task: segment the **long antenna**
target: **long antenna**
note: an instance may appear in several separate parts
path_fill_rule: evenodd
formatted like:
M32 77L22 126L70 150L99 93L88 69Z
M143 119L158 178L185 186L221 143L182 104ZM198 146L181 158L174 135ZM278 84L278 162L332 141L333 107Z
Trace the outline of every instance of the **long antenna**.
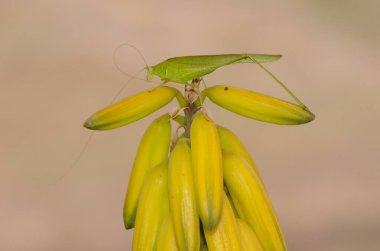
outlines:
M36 199L41 198L42 196L50 191L61 182L64 178L68 176L71 172L78 164L85 153L92 139L95 132L96 131L92 131L81 149L79 153L74 159L74 160L67 170L64 171L63 175L62 175L50 185L42 192L36 195ZM119 90L113 97L110 102L109 105L113 104L120 95L128 85L133 80L137 78L136 76L141 73L144 69L141 69L133 75L131 75L131 78L127 80L124 84Z
M131 44L127 43L123 43L119 45L115 48L114 52L114 56L115 55L117 51L121 48L126 46L129 47L133 48L140 56L142 60L143 60L145 65L148 66L148 64L145 58L139 49L135 46Z
M119 50L123 47L127 46L132 48L137 52L144 63L146 67L144 69L147 67L148 67L148 63L139 49L133 45L127 43L123 43L123 44L118 45L115 49L113 53L113 62L118 71L119 71L125 75L132 78L148 82L147 79L144 79L136 77L136 75L132 75L126 72L121 68L117 62L116 57L117 54ZM149 82L157 83L158 82L150 81Z

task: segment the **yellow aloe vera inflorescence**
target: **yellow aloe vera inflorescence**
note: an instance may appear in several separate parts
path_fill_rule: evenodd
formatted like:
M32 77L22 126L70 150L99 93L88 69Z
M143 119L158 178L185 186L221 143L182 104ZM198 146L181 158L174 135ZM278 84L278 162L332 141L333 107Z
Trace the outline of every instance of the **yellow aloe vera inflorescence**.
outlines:
M221 251L225 250L238 251L287 251L286 244L278 220L267 193L262 179L248 151L233 132L215 123L201 104L207 98L225 109L248 118L279 125L295 125L307 123L314 119L314 115L297 99L294 104L265 95L234 87L218 85L200 90L199 84L201 79L193 79L191 84L187 84L183 95L175 88L163 85L127 98L94 114L83 125L92 130L106 130L116 128L134 122L147 116L170 102L176 97L180 107L173 115L165 114L154 120L147 129L140 143L133 166L125 199L123 216L126 229L135 228L134 233L132 250L174 250L196 251L201 250ZM279 55L243 54L230 54L222 64L243 63L257 63L263 68L259 62L278 60ZM188 64L185 72L178 76L177 83L183 84L191 74L197 76L203 73L198 64L197 72L191 72L191 68ZM220 67L213 58L209 58L211 66L204 71L204 75ZM199 63L196 57L185 57L179 61L191 60L189 64ZM172 138L172 121L179 123L176 133ZM179 128L183 128L184 132L179 136ZM163 68L163 73L172 71ZM182 71L179 65L175 71ZM291 96L295 96L286 88Z

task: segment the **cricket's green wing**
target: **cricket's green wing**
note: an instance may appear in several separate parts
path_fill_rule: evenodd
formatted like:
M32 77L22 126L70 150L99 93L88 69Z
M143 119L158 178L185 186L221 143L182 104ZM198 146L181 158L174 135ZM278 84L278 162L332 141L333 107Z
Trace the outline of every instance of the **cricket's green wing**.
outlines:
M275 61L280 59L282 55L256 54L226 54L224 55L211 55L191 56L177 57L168 59L152 67L147 67L148 73L147 79L151 80L155 75L161 78L161 80L168 82L172 82L184 84L194 79L199 78L208 74L223 66L239 63L254 63L252 59L253 59L260 63Z

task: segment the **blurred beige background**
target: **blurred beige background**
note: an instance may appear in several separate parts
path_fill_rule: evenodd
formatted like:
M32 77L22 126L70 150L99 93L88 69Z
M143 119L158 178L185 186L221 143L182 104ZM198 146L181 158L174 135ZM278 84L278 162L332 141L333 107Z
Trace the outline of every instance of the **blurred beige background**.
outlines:
M129 43L138 47L151 65L173 56L251 52L284 54L283 59L267 66L297 94L318 117L314 122L301 126L275 126L245 119L209 104L210 109L217 122L235 131L250 150L262 174L281 223L290 251L321 251L380 250L380 178L379 161L380 83L379 78L380 60L380 2L376 0L353 1L290 0L284 1L226 1L165 0L149 1L86 1L82 0L60 1L53 0L15 1L1 0L0 5L0 240L0 251L23 251L130 250L132 232L123 230L122 207L130 169L139 140L149 122L160 114L175 107L174 103L145 119L117 130L95 133L83 156L63 179L91 133L82 127L83 121L91 114L107 104L128 79L113 65L113 52L120 43ZM236 65L221 69L206 78L208 84L231 84L288 99L282 90L254 65ZM145 65L136 52L124 46L116 55L117 62L125 72L134 73ZM128 86L120 97L124 97L153 85L136 80Z

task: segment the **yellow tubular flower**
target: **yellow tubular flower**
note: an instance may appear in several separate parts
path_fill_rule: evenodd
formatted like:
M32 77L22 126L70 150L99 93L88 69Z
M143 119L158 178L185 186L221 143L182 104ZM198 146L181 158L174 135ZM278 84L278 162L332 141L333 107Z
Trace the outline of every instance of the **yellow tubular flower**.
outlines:
M204 232L207 244L208 250L213 251L239 251L243 250L241 242L240 234L234 213L227 198L225 194L223 196L223 208L221 218L219 223L214 229L210 229L204 228Z
M165 162L155 167L146 181L144 187L137 212L136 221L133 239L132 248L133 251L151 250L155 250L156 248L159 231L164 218L169 214L169 207L167 185L167 170L168 164L166 160Z
M255 233L254 232L244 220L237 218L237 223L239 230L242 242L243 250L246 251L265 251L262 246Z
M95 113L85 122L84 126L89 129L96 130L108 130L123 126L136 121L145 117L169 103L177 95L178 91L177 89L165 86L160 86L146 91L145 91L124 99L121 101L105 108Z
M261 178L261 177L257 168L248 152L244 146L240 141L236 135L230 130L226 128L219 125L217 125L221 146L223 150L226 150L234 152L242 156L250 165L257 176Z
M194 190L193 177L192 170L190 142L189 139L184 138L180 138L177 142L171 154L169 162L168 178L169 202L173 223L176 238L179 250L190 251L198 251L200 247L200 235L199 216L197 211Z
M128 188L125 199L123 214L125 227L128 229L132 228L134 225L138 203L144 182L150 173L153 167L159 164L168 158L171 135L171 128L170 115L166 114L153 121L144 134L139 146L132 169L129 181Z
M223 162L224 180L240 218L246 221L256 234L262 245L265 251L286 251L286 245L276 216L266 192L265 189L260 180L252 170L247 161L236 153L224 151L223 154Z
M167 215L163 221L161 226L160 229L157 241L157 251L177 251L179 250L177 246L176 241L174 230L170 214L167 214Z
M313 120L316 117L311 112L291 103L278 99L262 94L229 86L216 85L212 87L207 88L203 91L202 96L206 96L214 103L230 111L245 117L265 122L283 125L294 125L307 123Z
M218 133L214 122L202 111L198 111L194 116L190 131L191 145L193 176L198 212L203 224L207 228L214 228L218 223L220 218L223 198L223 179L222 156Z

